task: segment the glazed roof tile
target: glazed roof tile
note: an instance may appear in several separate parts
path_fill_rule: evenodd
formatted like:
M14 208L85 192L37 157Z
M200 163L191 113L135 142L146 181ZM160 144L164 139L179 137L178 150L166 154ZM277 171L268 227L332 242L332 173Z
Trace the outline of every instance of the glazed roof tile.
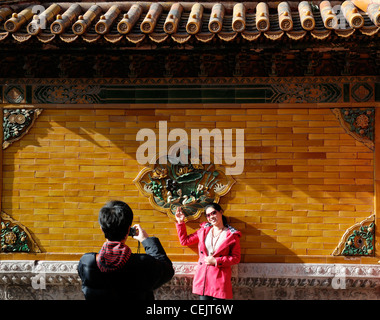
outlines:
M324 40L335 34L341 37L349 37L356 32L369 36L378 36L380 25L380 0L355 0L351 1L322 1L312 5L308 1L296 2L240 2L236 3L190 2L144 2L64 3L22 4L4 5L0 7L0 42L12 36L17 42L26 42L34 38L47 44L57 38L70 44L81 39L87 42L95 42L102 38L115 44L125 37L131 43L137 44L146 39L153 42L160 43L170 39L177 43L186 43L191 39L203 43L209 42L216 37L227 42L240 38L250 41L254 41L262 37L277 41L285 37L295 40L300 40L309 34L316 39Z

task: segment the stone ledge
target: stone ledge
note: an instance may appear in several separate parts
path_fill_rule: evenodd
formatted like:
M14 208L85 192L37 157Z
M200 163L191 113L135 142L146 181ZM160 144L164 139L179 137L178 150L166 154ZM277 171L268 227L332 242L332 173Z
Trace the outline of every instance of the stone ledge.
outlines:
M247 300L254 299L380 299L380 265L339 264L313 264L257 263L243 263L233 267L232 279L235 299ZM81 281L77 273L77 261L54 261L9 260L0 262L0 299L8 300L15 299L83 299L81 289ZM155 291L156 299L168 300L177 299L198 299L191 292L192 279L195 271L196 263L182 262L174 262L175 275L171 281Z

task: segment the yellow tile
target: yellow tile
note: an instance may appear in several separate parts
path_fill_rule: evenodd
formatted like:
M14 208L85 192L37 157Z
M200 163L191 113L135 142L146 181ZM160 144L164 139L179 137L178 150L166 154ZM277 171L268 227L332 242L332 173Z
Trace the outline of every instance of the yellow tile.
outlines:
M143 224L149 233L158 235L169 255L180 261L197 261L196 249L180 247L174 225L165 214L153 210L147 199L141 195L132 182L143 166L137 164L135 153L140 143L135 140L137 131L142 128L152 128L158 134L158 120L168 121L168 128L184 128L189 135L192 128L245 128L245 172L237 177L230 193L221 198L221 203L232 225L242 231L243 262L312 262L341 261L331 257L331 252L346 228L374 213L373 188L374 154L345 133L328 109L251 109L239 108L221 109L209 107L193 109L61 110L47 109L24 138L3 151L3 174L2 209L29 227L46 250L39 258L76 259L85 252L98 250L104 239L97 220L99 208L111 198L119 198L129 202L135 213L135 221ZM188 231L193 232L198 229L200 221L188 223ZM136 242L128 242L135 252Z

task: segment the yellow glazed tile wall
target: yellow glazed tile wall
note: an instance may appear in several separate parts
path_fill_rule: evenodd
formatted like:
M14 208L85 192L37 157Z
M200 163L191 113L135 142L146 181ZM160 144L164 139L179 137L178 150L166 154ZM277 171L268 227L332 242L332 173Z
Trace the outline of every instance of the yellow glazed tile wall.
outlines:
M168 121L168 130L175 128L187 129L196 128L245 129L245 165L243 174L234 177L236 181L230 192L220 200L231 225L242 231L242 262L347 262L344 258L330 256L347 228L371 215L374 211L374 153L345 133L330 109L209 109L71 110L45 109L27 136L3 151L3 178L2 209L25 226L31 231L44 253L40 254L4 254L0 258L13 259L57 259L76 260L85 252L98 251L104 240L97 221L98 209L110 199L120 199L127 202L134 211L136 223L140 223L149 234L159 237L169 256L175 261L195 261L197 257L196 247L180 247L173 222L163 213L153 210L147 199L138 192L133 180L142 168L136 161L136 151L141 142L135 142L138 129L150 128L158 131L158 120ZM188 232L196 231L200 221L188 223ZM137 249L135 240L127 240L135 253ZM362 262L378 262L376 258L361 258Z

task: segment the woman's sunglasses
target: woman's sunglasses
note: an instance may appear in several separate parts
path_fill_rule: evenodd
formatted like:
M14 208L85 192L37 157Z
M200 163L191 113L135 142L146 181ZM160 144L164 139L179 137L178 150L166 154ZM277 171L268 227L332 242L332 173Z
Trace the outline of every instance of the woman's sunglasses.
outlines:
M207 214L205 214L205 215L207 219L212 216L216 215L218 211L215 210Z

